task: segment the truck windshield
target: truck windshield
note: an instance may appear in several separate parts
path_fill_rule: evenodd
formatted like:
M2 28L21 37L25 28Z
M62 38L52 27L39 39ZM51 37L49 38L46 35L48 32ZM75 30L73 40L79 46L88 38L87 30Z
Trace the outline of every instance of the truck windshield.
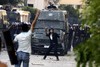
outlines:
M51 21L37 21L36 26L35 24L35 28L46 28L44 27L50 28L63 29L64 25L64 22Z
M34 34L34 38L43 39L48 39L48 38L45 33L46 33L45 30L46 29L36 28L35 27L33 34ZM56 29L55 28L55 32L58 34L60 34L60 30Z

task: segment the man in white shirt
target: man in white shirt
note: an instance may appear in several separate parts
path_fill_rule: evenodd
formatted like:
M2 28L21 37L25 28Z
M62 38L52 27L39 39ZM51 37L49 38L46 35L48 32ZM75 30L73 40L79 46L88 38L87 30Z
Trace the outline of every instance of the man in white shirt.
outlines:
M22 32L15 37L14 42L18 42L18 47L17 51L18 63L18 64L14 66L16 67L21 67L21 63L23 62L23 67L29 67L29 58L31 51L31 36L34 26L39 15L39 11L37 11L35 18L31 26L30 31L28 25L27 24L23 24L21 25L22 31Z

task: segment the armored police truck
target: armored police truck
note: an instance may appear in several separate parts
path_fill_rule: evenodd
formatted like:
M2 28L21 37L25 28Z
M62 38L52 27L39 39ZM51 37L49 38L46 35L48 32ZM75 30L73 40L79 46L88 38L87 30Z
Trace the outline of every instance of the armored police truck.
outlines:
M67 12L66 11L58 10L42 10L40 13L40 14L35 25L32 37L32 42L31 40L32 44L31 47L32 45L32 54L42 54L46 52L46 51L49 47L50 43L49 44L49 39L46 35L45 32L45 28L51 29L49 28L54 28L55 31L58 35L59 33L60 38L58 40L58 53L62 55L63 55L67 53L67 48L66 50L67 46L67 39L66 39L67 37L66 33L68 29L67 26L68 28L67 16ZM53 49L52 51L49 53L53 53Z

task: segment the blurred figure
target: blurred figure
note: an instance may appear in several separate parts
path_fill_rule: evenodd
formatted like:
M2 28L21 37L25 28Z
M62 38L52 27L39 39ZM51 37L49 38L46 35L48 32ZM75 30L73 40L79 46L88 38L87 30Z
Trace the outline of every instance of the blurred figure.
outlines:
M34 26L38 17L40 12L38 10L35 18L30 28L30 30L27 24L22 24L21 26L22 32L17 35L16 37L15 35L14 42L18 42L17 56L18 60L18 64L15 65L15 67L21 67L21 63L23 62L23 67L29 67L29 59L31 51L31 37Z
M60 39L63 50L65 49L64 43L65 41L65 34L66 34L64 30L60 30Z
M45 32L46 30L46 36L48 36L50 40L50 45L46 53L45 54L43 59L46 59L47 56L54 47L54 53L57 59L58 62L59 60L57 51L58 45L58 39L56 39L60 37L59 36L57 33L55 33L53 28L51 28L50 30L49 28L49 32L46 28Z
M72 42L73 32L73 27L71 25L69 28L68 37L68 41L69 39L68 44L67 51L71 51L71 47L72 43L70 42Z
M0 9L3 9L3 5L0 5Z
M80 28L77 24L76 26L73 26L73 48L77 46L81 41L80 42L81 38L80 40L81 36L80 38L81 35Z
M84 40L85 40L89 39L91 34L90 29L89 27L85 27L84 30Z
M1 62L0 63L0 67L7 67L7 65L5 63Z
M0 67L6 67L8 66L4 63L0 61ZM1 51L1 36L0 38L0 53Z
M57 9L57 7L51 2L49 2L49 7L48 5L47 9Z
M0 37L0 53L1 51L1 35Z

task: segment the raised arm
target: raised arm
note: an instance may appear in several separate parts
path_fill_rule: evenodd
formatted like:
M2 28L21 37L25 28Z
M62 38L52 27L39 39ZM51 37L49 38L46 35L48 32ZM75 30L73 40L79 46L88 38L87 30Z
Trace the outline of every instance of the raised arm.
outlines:
M32 23L31 27L31 31L33 31L35 24L40 13L39 9L38 11L37 9L36 15Z
M49 32L50 33L48 29L49 28L45 28L46 37L47 36L49 36Z

